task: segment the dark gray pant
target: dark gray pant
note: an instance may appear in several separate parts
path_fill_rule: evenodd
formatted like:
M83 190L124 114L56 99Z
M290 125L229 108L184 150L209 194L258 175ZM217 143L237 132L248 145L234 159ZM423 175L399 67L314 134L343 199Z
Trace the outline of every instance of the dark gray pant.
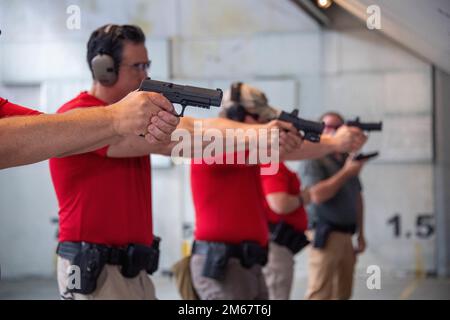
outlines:
M238 259L234 258L229 259L224 279L220 281L202 276L203 265L206 259L204 255L194 254L191 259L191 270L193 285L201 300L268 300L268 290L263 275L261 266L255 265L248 269L243 267Z

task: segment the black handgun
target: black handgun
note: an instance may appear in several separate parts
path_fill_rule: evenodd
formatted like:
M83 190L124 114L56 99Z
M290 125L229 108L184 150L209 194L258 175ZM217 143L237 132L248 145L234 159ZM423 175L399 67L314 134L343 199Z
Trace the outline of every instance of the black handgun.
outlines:
M192 106L209 109L212 106L220 107L223 95L223 93L221 89L214 90L210 89L191 86L173 84L173 83L159 81L148 78L143 80L140 86L139 91L157 92L165 96L171 103L182 105L182 111L176 116L183 117L185 108L188 106Z
M304 139L308 140L312 142L320 142L320 136L323 131L325 126L323 122L318 122L306 120L298 117L298 109L294 109L290 114L284 111L281 111L278 117L279 120L287 122L292 123L296 129L303 132Z
M379 152L373 152L369 153L366 154L362 153L361 153L355 156L353 159L354 160L358 161L370 159L378 156L379 154Z
M361 122L359 117L355 117L357 118L354 120L350 120L346 122L346 125L349 126L357 127L364 131L381 131L382 129L382 123L381 121L377 123L378 122L369 123L368 121L367 123Z

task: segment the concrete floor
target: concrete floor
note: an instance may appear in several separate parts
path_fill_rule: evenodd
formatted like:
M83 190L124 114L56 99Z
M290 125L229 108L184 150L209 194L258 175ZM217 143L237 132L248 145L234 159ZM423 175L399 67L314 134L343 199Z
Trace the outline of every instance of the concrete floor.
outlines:
M388 276L384 275L381 281L381 289L369 290L366 285L366 279L362 276L356 276L353 299L373 300L384 299L390 300L407 299L435 299L450 300L450 279L442 278L427 278L419 279L413 276L396 276L392 275ZM58 299L58 294L55 279L45 279L32 277L13 280L3 279L0 282L0 300L30 299L35 300L45 299L46 300ZM164 300L169 299L176 300L180 298L176 290L174 280L166 276L156 276L151 278L154 280L158 298ZM302 299L306 286L306 278L303 276L297 278L293 288L292 299Z

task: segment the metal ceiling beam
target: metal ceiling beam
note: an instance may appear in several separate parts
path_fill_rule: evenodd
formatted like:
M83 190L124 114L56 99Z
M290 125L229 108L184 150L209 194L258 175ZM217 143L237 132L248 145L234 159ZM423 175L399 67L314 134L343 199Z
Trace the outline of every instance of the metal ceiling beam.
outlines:
M304 11L323 27L330 27L331 22L329 18L317 7L309 0L289 0L295 4Z

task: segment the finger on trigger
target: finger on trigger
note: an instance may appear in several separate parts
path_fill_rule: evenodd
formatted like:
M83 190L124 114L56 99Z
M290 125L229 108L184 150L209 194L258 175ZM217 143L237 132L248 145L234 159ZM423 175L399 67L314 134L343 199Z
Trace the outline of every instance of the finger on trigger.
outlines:
M290 130L288 131L294 133L295 135L298 131L292 123L287 123L288 128L286 129Z
M160 111L157 116L167 123L171 124L172 125L177 126L180 120L179 117L178 117L171 113L166 111Z
M299 132L294 132L296 133L289 132L289 135L296 141L301 141L302 139L302 138Z
M167 111L172 112L175 110L173 106L169 100L164 96L161 94L153 92L149 92L149 97L152 102L159 107Z

